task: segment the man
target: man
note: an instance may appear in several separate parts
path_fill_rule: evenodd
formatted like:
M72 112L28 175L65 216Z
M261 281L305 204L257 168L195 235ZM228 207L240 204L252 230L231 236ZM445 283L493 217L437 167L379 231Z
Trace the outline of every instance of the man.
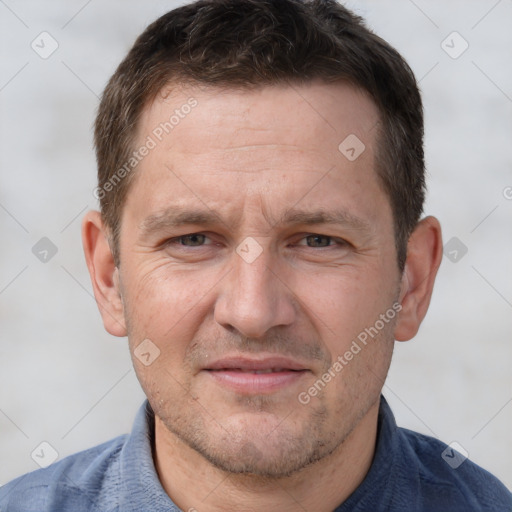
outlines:
M127 336L136 373L148 399L140 410L131 433L8 483L0 492L0 510L77 511L273 511L429 511L512 510L512 495L498 480L468 460L450 466L443 457L445 443L398 427L381 392L396 341L410 340L415 335L427 311L442 253L441 226L433 216L420 220L424 198L423 125L421 98L412 72L395 50L368 30L360 19L332 0L202 0L167 13L145 30L111 79L101 100L95 131L101 212L89 212L83 220L83 244L96 298L108 333Z

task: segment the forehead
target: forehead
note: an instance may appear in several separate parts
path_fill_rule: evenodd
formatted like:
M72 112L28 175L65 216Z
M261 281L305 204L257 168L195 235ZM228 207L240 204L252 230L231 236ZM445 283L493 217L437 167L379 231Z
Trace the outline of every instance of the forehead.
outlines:
M308 199L320 202L330 184L346 194L351 193L355 204L357 187L365 186L370 194L380 189L374 169L375 139L379 117L378 108L365 93L346 83L327 84L318 82L305 85L283 84L243 90L193 86L175 86L164 89L144 110L140 121L136 146L141 147L151 141L152 148L138 164L128 195L127 204L137 195L146 212L163 210L187 199L213 204L233 202L241 197L248 198L258 195L260 203L278 189L283 205L290 207L304 190L315 188L315 193L308 193Z
M207 150L212 143L218 147L219 143L235 148L238 141L246 144L248 134L255 143L268 145L272 142L291 145L301 145L305 150L316 149L323 151L334 148L349 135L356 135L367 144L372 144L374 129L380 118L376 105L366 92L345 82L329 84L317 81L302 85L287 83L241 89L220 88L197 85L170 85L164 88L143 110L138 129L139 138L152 134L159 144L169 149L186 146L192 135L201 139L201 151ZM185 128L193 122L194 134Z

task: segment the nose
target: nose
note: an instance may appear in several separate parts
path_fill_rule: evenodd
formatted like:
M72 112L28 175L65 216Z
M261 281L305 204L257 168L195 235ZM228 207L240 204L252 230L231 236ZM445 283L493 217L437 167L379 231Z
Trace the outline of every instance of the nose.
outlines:
M279 273L279 267L267 248L253 261L246 260L234 251L231 261L232 269L222 282L215 305L214 317L217 323L230 330L236 330L243 336L256 339L264 336L267 331L275 327L293 324L296 314L295 302L292 290L285 283L285 276Z

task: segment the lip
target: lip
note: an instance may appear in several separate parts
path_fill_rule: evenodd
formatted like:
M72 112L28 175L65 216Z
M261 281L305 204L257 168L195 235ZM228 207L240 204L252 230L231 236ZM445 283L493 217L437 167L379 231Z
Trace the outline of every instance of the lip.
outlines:
M236 356L232 357L226 357L209 364L205 369L208 370L233 370L252 371L272 369L281 369L299 371L308 369L306 366L292 359L280 356L276 356L260 358L251 358L240 356Z
M288 358L276 356L257 359L237 356L225 358L216 361L203 370L211 376L219 385L241 394L267 394L281 390L294 384L310 371L307 367L299 362ZM265 371L268 373L253 373Z

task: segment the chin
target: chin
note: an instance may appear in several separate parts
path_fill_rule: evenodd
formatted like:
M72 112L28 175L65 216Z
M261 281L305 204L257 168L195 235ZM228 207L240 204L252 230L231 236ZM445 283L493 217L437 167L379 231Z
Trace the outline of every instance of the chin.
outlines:
M272 480L290 477L329 454L314 450L304 451L304 447L288 447L282 446L281 450L276 451L273 446L263 445L252 441L248 441L237 446L231 446L226 450L215 448L210 446L206 449L196 446L195 449L215 467L220 470L231 474L252 476Z
M193 450L200 455L216 468L226 473L272 479L289 477L329 455L342 443L345 437L340 431L325 430L318 425L314 425L309 421L286 421L291 418L264 412L246 412L235 414L221 424L212 419L205 424L201 421L188 423L186 428L168 421L164 422L167 428Z

